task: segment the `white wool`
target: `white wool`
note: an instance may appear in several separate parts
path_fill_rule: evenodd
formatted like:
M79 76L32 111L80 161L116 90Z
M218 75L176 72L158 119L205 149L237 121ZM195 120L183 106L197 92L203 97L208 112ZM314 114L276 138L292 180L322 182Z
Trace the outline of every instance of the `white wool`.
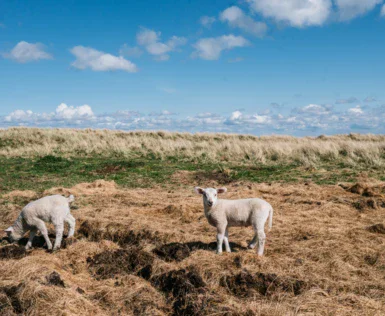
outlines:
M217 199L217 195L226 192L226 188L215 189L211 188L203 189L196 186L195 191L199 194L203 194L204 209L205 215L209 223L213 226L217 228L217 252L222 253L222 243L225 242L225 247L227 252L231 252L228 239L228 227L237 226L252 226L255 232L254 238L248 246L253 249L258 242L258 255L262 256L263 254L266 235L265 236L264 227L267 220L269 217L269 229L271 229L272 225L273 208L269 203L261 199L255 198L248 199L230 200Z
M74 201L74 197L72 194L68 199L60 195L51 195L29 203L22 210L19 216L13 225L6 230L8 236L12 241L16 241L23 237L26 232L30 231L30 236L25 249L29 249L32 245L32 241L38 230L44 237L48 247L48 249L52 249L52 245L49 239L45 222L54 224L56 235L55 243L53 248L54 250L60 248L64 229L64 221L70 226L68 237L74 236L75 226L75 218L70 213L70 208L69 204Z

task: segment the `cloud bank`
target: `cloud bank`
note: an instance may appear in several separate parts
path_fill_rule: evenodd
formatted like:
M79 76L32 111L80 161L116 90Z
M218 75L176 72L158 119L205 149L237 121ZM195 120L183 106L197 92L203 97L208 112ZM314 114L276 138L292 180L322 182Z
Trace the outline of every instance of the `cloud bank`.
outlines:
M166 110L160 112L142 113L135 111L119 111L111 113L95 114L89 105L71 106L61 102L52 113L36 113L29 110L18 109L0 118L0 127L4 128L14 126L59 127L92 128L101 128L127 130L161 130L199 132L216 132L249 133L259 135L278 134L313 135L337 133L366 132L384 133L385 105L365 106L356 105L342 111L330 105L310 104L296 108L285 114L280 113L281 108L268 109L257 113L247 113L238 109L226 114L208 112L185 116L181 116Z

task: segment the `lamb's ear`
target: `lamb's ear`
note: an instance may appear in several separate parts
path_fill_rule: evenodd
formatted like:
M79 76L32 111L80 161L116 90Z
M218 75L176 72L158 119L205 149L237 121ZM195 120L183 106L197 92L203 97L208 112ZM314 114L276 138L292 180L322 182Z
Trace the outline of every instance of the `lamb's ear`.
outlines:
M203 189L199 187L195 187L194 189L197 194L204 194L204 189Z
M14 230L12 226L8 227L5 231L4 229L4 232L13 232Z
M218 188L217 191L218 194L226 193L227 192L227 188L223 187L224 188Z

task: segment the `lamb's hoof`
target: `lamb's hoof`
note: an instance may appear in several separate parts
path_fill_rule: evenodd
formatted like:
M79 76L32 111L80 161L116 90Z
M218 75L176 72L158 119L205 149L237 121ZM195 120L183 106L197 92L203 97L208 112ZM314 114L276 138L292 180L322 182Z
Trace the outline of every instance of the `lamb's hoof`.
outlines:
M221 252L217 251L216 254L221 255L222 255L223 252Z
M248 249L254 249L256 245L254 245L250 244L249 246L248 244Z

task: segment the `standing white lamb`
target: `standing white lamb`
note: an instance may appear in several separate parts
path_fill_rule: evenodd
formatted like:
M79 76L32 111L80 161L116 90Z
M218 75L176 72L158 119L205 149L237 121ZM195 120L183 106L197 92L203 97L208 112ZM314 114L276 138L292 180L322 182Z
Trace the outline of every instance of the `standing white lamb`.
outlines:
M25 248L28 249L32 247L32 241L38 230L39 230L45 239L48 249L52 250L52 244L48 236L47 228L45 222L53 223L55 227L56 237L53 249L55 250L60 248L64 227L64 222L68 223L69 227L69 231L68 238L74 235L76 219L70 214L70 208L69 204L74 201L74 196L72 195L68 198L58 195L51 195L29 203L22 210L14 224L5 230L11 242L17 241L23 237L27 231L30 231L30 236Z
M258 241L258 250L257 252L259 256L263 256L266 234L265 236L264 228L266 221L269 217L269 231L272 226L273 208L269 203L261 199L256 198L232 200L217 199L217 194L225 193L228 189L224 188L218 188L220 189L208 188L204 189L199 187L195 187L195 191L199 194L203 195L204 211L209 224L217 228L217 253L222 253L222 243L225 242L225 247L227 252L231 252L231 251L228 239L228 227L241 226L252 226L255 233L254 237L250 243L249 248L254 249Z

